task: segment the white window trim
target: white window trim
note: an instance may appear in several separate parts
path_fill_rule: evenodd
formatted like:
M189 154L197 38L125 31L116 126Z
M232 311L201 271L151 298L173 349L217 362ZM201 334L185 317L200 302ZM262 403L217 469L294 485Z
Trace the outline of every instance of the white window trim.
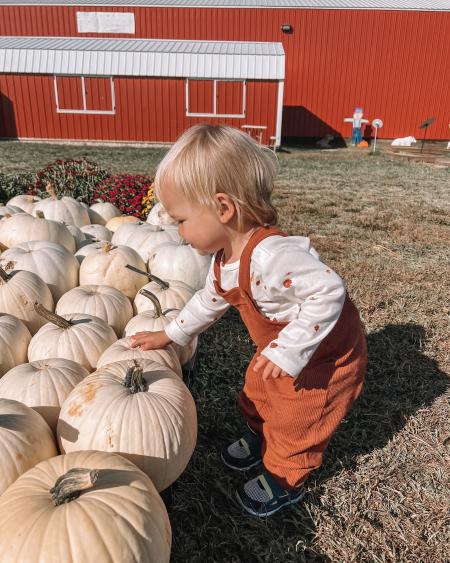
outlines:
M87 78L109 78L111 87L111 100L112 110L86 110L85 76L78 76L81 80L83 103L83 109L61 109L59 106L59 98L58 93L57 78L66 77L70 75L54 75L54 87L56 103L56 113L81 114L92 114L111 115L115 115L115 93L113 77L90 75Z
M193 117L209 117L232 118L246 118L246 80L209 79L207 78L198 79L192 78L186 78L186 116ZM243 83L243 92L242 107L243 113L239 114L221 114L217 113L217 82L239 82ZM195 81L193 80L213 81L213 113L195 113L189 111L189 81Z

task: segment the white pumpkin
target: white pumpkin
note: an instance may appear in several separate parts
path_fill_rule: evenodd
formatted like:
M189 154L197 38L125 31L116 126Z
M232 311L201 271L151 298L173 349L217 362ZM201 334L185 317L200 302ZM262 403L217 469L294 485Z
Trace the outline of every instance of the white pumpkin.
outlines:
M74 225L80 227L90 224L89 214L86 208L79 202L71 197L65 196L59 199L57 197L51 196L51 197L44 199L36 204L33 210L33 215L38 216L38 212L42 212L45 218L52 220Z
M169 242L160 245L154 250L149 259L148 266L150 273L162 279L167 279L184 281L196 291L204 287L211 262L211 256L202 256L194 249L189 245Z
M122 212L115 206L109 202L98 202L91 205L88 212L90 217L91 223L95 224L104 225L113 218L122 216Z
M87 255L95 253L102 248L103 244L109 241L99 242L97 243L85 241L89 243L82 246L75 252L75 256L80 265L84 259Z
M17 213L26 213L25 211L17 206L16 206L8 204L6 205L0 205L0 219L4 217L11 216Z
M55 434L60 408L64 401L73 388L89 374L88 370L76 362L60 358L52 358L18 365L6 373L0 380L0 397L19 401L32 408L39 413Z
M132 300L140 288L147 282L147 277L143 274L139 273L125 267L128 265L145 272L146 268L144 261L141 258L133 249L125 246L114 246L110 243L104 243L97 252L85 256L80 267L80 285L109 285L121 291Z
M111 241L112 232L108 230L105 226L98 224L90 224L92 225L87 225L81 228L81 231L85 234L86 239L92 242L105 241Z
M147 361L137 363L121 361L108 365L87 377L71 392L62 407L58 424L58 439L62 451L96 450L117 452L132 461L151 478L158 491L162 491L176 480L184 470L194 450L197 434L197 421L195 404L189 391L179 377L166 367Z
M177 226L177 222L169 215L161 203L157 202L152 208L149 213L147 217L147 223L158 226L164 226L162 227L171 226Z
M35 241L19 244L5 251L0 257L0 265L5 271L9 272L15 270L25 270L37 274L48 286L52 294L55 303L59 300L62 295L78 285L79 269L79 264L76 258L61 245L48 241Z
M18 244L25 242L41 240L47 240L58 243L65 247L72 255L76 249L75 240L65 225L59 222L53 221L23 213L19 213L4 219L0 223L0 249L9 248Z
M148 301L152 303L153 310L147 310L132 318L126 326L124 332L126 336L131 336L135 333L148 331L152 332L165 330L166 326L174 319L177 318L180 311L175 309L169 309L163 312L161 305L157 297L152 293L144 288L139 291ZM172 344L178 356L180 362L182 366L186 365L194 356L198 342L198 338L194 337L187 345L182 346L174 342Z
M120 291L115 288L108 286L86 285L75 288L63 295L57 304L56 309L56 313L60 315L68 315L72 313L80 313L92 315L102 319L113 328L117 335L121 336L127 323L133 317L133 309L129 299Z
M0 377L14 367L27 361L27 352L29 343L31 339L31 334L25 324L20 320L14 316L0 313Z
M41 302L47 309L54 310L54 301L49 288L41 278L32 272L24 271L16 271L11 274L9 274L0 267L0 313L6 313L15 316L24 322L31 334L35 334L46 322L35 310L34 305L35 302Z
M121 216L114 217L111 219L105 224L106 228L112 232L115 232L121 225L125 223L140 222L140 220L138 217L125 215L121 215Z
M155 280L143 286L136 296L134 302L134 308L137 313L141 313L150 310L154 310L154 304L150 299L140 292L142 290L147 290L156 296L163 310L170 309L182 309L194 294L194 290L190 286L183 282L178 280L161 280L157 277Z
M117 454L91 451L87 452L76 452L43 461L18 479L0 498L0 539L2 563L110 563L117 562L168 563L170 559L171 541L171 528L166 509L151 480L133 464Z
M77 250L83 246L87 242L87 238L86 236L80 228L74 225L66 224L66 226L69 231L72 235L75 241L76 247Z
M52 358L63 358L78 362L90 371L94 370L98 360L104 350L117 340L114 330L110 327L100 318L85 314L73 314L62 316L52 313L37 304L36 308L44 318L50 321L41 328L32 338L28 350L28 358L30 362Z
M146 360L153 361L166 366L174 372L181 378L182 376L182 369L178 355L172 344L162 349L148 350L144 351L138 348L131 348L132 341L131 337L120 339L103 352L97 363L97 369L101 368L111 363L128 360Z
M154 249L163 243L173 241L180 242L178 231L166 231L161 228L141 222L124 223L116 230L111 239L113 244L118 245L124 245L134 249L141 257L146 263Z
M21 209L25 212L31 214L36 204L41 201L41 198L37 196L28 194L21 194L15 196L8 201L8 205L16 206Z
M0 495L21 475L41 461L57 455L57 449L51 429L41 416L31 408L18 401L0 398ZM0 541L2 548L1 560L4 561L4 549L8 542Z
M143 288L140 291L141 295L151 303L153 308L151 310L147 310L132 318L125 329L126 333L130 331L130 326L136 323L135 319L144 318L145 315L147 331L161 331L174 319L178 316L179 310L170 309L163 312L159 301L154 294Z

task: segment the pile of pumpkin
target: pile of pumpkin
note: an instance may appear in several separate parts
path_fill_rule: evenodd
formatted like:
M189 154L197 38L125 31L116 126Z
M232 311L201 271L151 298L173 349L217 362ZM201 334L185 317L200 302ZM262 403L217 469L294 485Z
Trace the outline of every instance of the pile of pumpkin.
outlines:
M40 199L34 196L19 195L0 208L0 541L2 562L88 562L127 561L164 563L170 559L171 530L167 512L159 493L171 485L184 470L194 450L197 434L196 405L182 378L182 366L190 362L195 353L196 341L185 347L172 345L160 350L144 351L131 347L131 335L143 330L162 330L204 282L211 262L180 240L176 227L158 203L151 211L146 223L122 213L110 203L103 202L88 206L69 197Z

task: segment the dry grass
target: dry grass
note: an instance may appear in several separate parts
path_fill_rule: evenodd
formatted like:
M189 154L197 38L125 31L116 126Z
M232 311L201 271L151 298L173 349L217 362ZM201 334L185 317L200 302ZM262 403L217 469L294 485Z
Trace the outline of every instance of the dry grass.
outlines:
M418 164L390 161L381 155L372 158L353 151L297 152L281 154L276 199L282 226L291 233L309 235L324 260L343 276L361 312L368 333L369 363L363 394L331 442L324 465L308 481L309 492L303 504L262 522L244 516L229 498L244 477L223 468L218 455L219 448L239 436L243 427L235 408L235 397L242 384L242 375L254 349L236 314L231 314L203 336L198 376L191 386L199 411L200 434L198 447L189 467L176 486L170 514L174 532L173 561L280 562L298 561L443 563L448 560L448 452L450 437L448 401L450 283L450 180L448 171Z
M450 281L450 171L422 164L392 161L381 154L372 158L358 151L342 150L333 152L299 151L279 155L280 170L275 199L280 212L281 225L291 233L310 236L322 258L345 278L350 294L360 309L368 333L369 361L365 386L360 399L331 441L324 465L310 478L305 502L264 521L244 516L231 498L244 477L224 468L218 455L221 447L241 434L242 426L234 402L254 347L236 313L230 312L202 337L197 377L189 383L198 408L199 426L198 447L187 469L173 488L169 511L173 532L173 562L281 563L296 562L384 562L443 563L448 561L449 529L448 524L450 419L448 405ZM88 156L120 172L148 172L163 152L138 149L102 149L83 149ZM15 144L13 153L16 163L29 160ZM0 164L13 155L0 145ZM66 148L54 148L55 158L67 155ZM37 147L34 162L45 160Z
M122 173L126 172L140 174L145 174L154 168L168 149L148 147L138 148L127 146L120 146L114 145L106 147L98 145L74 144L62 144L28 142L0 141L0 172L8 173L13 172L35 172L49 163L61 158L68 159L78 159L85 158L96 161L100 165L114 173Z

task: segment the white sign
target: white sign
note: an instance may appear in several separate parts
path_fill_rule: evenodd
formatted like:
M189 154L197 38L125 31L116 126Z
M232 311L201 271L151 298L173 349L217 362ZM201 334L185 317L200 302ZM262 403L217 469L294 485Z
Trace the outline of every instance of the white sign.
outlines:
M118 33L135 34L135 22L134 13L102 12L77 12L77 31L80 33Z

